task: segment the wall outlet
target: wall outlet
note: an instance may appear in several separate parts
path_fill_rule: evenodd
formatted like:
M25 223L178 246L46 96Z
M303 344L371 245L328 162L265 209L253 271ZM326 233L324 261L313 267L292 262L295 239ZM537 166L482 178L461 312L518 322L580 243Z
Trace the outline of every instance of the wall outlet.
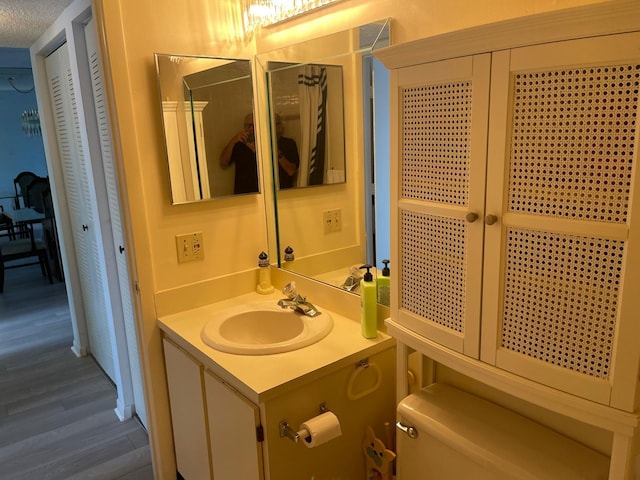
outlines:
M202 232L195 232L195 233L176 235L176 244L178 260L179 263L194 261L204 260L204 253L203 236Z
M342 229L341 209L335 209L331 210L323 211L323 215L322 219L324 228L324 233L328 233L341 231Z

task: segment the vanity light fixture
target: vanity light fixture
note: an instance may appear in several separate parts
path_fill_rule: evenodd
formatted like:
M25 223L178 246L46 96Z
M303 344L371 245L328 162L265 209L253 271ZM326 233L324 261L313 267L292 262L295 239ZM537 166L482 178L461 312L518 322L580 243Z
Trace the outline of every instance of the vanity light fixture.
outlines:
M336 2L338 0L242 0L244 25L247 32L250 32L259 27L275 24L326 5Z

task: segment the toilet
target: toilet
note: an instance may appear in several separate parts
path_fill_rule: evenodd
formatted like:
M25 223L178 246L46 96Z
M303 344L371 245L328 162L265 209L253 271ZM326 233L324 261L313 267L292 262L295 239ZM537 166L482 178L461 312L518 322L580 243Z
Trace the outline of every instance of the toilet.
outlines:
M517 479L600 480L608 478L609 460L606 456L503 407L450 386L435 383L403 399L398 406L396 480L455 480L459 479L490 480Z

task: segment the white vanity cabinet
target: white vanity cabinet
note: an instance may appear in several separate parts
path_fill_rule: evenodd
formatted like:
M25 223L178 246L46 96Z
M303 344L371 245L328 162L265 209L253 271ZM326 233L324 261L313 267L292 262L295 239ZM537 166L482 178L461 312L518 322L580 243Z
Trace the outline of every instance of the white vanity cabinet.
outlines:
M207 401L207 422L210 434L210 457L213 465L214 479L219 480L252 479L259 480L263 479L262 448L263 434L258 407L241 395L227 383L218 378L210 372L205 371L204 382Z
M392 264L396 264L389 332L400 341L398 372L406 370L407 345L435 361L508 394L612 432L611 478L631 478L633 441L638 423L640 354L640 294L640 177L638 152L640 69L640 32L640 6L622 1L616 6L596 6L478 28L390 48L375 54L391 71L392 172ZM399 396L406 394L406 385L399 385Z
M186 480L194 480L214 478L218 480L245 478L259 480L263 479L260 421L258 408L224 382L209 371L205 371L204 366L183 349L167 338L163 338L166 374L168 383L177 469Z
M174 343L163 337L163 346L165 358L165 368L169 391L171 414L177 469L186 480L211 478L211 467L209 451L208 429L205 412L205 397L202 384L203 378L203 366Z
M333 319L333 328L328 335L314 344L292 351L269 355L236 355L215 350L202 341L201 332L208 319L230 305L251 304L265 298L255 292L238 298L162 317L158 322L162 330L175 451L178 471L187 480L213 479L218 480L278 480L287 478L362 478L365 474L365 462L362 443L369 425L382 440L392 433L395 416L396 355L395 340L380 331L376 339L363 339L359 322L319 307ZM331 411L338 419L341 434L312 448L303 440L296 442L282 434L280 426L285 421L296 434L303 424L326 410ZM276 303L280 296L274 293L270 300Z

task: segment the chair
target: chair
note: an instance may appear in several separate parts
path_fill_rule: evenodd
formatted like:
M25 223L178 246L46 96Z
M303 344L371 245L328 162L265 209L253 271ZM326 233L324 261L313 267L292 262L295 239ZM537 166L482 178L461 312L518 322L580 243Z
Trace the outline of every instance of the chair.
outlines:
M44 192L50 188L48 177L36 177L27 184L24 194L24 199L25 207L32 208L40 213L44 213L45 209L43 198Z
M26 194L26 188L29 183L38 177L35 173L28 171L23 171L18 174L14 179L15 201L15 208L17 209L21 208L20 199L22 197Z
M0 233L0 294L4 289L4 276L5 270L15 268L31 265L40 264L43 276L47 276L51 284L53 280L46 246L43 241L35 240L32 223L24 223L25 238L11 239L12 233ZM37 257L37 261L7 265L8 262L30 258Z
M4 207L0 204L0 234L5 233L9 233L8 237L11 241L15 239L15 232L13 222L11 218L4 213Z

